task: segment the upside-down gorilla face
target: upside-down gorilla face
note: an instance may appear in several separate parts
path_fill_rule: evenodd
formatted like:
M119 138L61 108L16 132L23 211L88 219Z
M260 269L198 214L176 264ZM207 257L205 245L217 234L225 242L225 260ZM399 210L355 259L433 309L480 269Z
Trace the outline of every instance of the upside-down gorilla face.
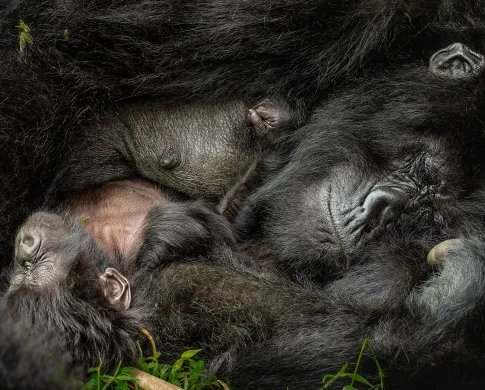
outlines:
M9 294L47 294L51 291L54 296L59 292L59 285L67 286L66 291L74 291L88 284L88 280L81 284L74 282L70 275L81 272L79 266L83 268L82 272L94 280L107 264L107 257L101 248L82 226L81 222L71 216L44 212L38 212L30 216L17 234L15 245L15 258L17 263L12 276L10 284Z
M428 251L440 241L461 236L480 236L484 230L485 194L485 125L482 119L484 74L455 77L455 68L447 77L446 64L441 64L443 73L412 70L383 78L369 80L361 87L334 97L315 112L309 124L298 131L294 138L302 140L289 159L289 163L255 195L252 205L263 212L263 229L283 266L321 281L347 270L354 265L380 257L425 262ZM461 57L450 56L450 61L461 64Z

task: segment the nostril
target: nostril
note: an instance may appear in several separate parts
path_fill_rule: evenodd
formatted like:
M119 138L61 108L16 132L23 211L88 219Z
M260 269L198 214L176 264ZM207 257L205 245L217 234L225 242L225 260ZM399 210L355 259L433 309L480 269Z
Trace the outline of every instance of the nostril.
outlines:
M22 240L21 244L26 246L29 247L33 247L35 243L35 241L34 237L30 236L31 235L26 235Z
M373 191L368 195L364 202L363 208L364 218L367 224L374 226L382 225L389 221L404 205L405 199L403 195L397 191L392 189L384 189L380 188Z
M40 247L41 240L40 235L34 232L20 232L17 246L16 251L16 258L20 265L24 266L33 263L36 255Z

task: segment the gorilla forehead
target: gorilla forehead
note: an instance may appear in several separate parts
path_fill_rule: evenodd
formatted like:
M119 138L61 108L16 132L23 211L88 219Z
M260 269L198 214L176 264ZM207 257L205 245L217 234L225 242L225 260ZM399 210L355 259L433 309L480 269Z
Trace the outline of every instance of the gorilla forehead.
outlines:
M58 214L40 211L32 214L20 229L17 235L15 249L15 257L16 261L11 280L10 291L46 290L55 288L59 282L65 283L70 273L79 266L92 270L93 276L101 272L108 265L108 259L100 247L81 225L80 221L67 214ZM36 248L35 253L27 253L24 247L26 243Z
M434 175L436 169L444 176L446 170L454 171L452 176L462 181L462 175L469 177L480 173L479 167L485 163L482 152L484 144L485 125L481 117L485 107L485 78L483 74L466 81L446 80L436 77L425 71L410 71L362 82L360 87L344 89L343 93L333 96L316 110L308 124L297 131L293 138L299 141L289 158L289 163L274 182L285 182L285 186L294 180L299 188L301 182L324 180L339 165L351 165L365 176L383 177L393 171L409 171L417 175L423 175L427 172L413 172L419 167Z

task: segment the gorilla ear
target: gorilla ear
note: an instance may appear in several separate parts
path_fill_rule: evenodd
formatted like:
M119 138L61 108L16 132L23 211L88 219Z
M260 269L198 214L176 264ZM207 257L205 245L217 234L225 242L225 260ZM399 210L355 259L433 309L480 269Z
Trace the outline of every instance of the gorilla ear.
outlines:
M482 55L473 51L465 45L461 43L455 43L447 47L436 52L431 58L429 68L431 72L440 76L454 79L472 77L481 71L485 66L485 57Z
M128 279L115 269L113 268L107 268L104 273L104 274L100 276L101 287L104 295L112 305L120 309L126 310L130 307L131 299L131 292L130 285Z
M258 136L262 139L267 139L270 141L283 129L291 124L294 116L289 105L284 101L274 98L276 99L264 99L251 108L250 108L246 117L246 124L254 127Z

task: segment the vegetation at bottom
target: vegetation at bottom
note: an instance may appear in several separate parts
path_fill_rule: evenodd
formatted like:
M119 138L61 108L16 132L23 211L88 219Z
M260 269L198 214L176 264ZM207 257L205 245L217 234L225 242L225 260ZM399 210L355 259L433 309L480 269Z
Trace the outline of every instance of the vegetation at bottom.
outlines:
M384 381L384 373L376 357L369 340L365 339L363 343L356 363L353 371L348 372L349 366L349 362L345 363L339 371L335 374L327 374L322 378L323 386L320 390L330 389L335 387L337 381L347 383L343 385L342 390L385 390ZM368 349L376 366L379 378L379 383L374 385L357 373L362 360L366 348Z
M152 343L153 352L152 356L144 357L139 343L137 342L140 353L140 357L136 368L149 374L166 381L185 390L200 390L204 389L213 390L219 389L224 390L230 390L229 384L220 380L215 376L209 376L202 360L197 360L193 357L202 350L188 350L182 353L179 359L172 364L161 363L159 360L160 356L150 335L146 333ZM88 381L81 387L85 390L120 390L141 389L132 375L132 372L136 367L123 366L121 361L113 374L102 373L103 362L101 361L99 365L88 370L91 375Z
M213 390L217 389L226 390L231 390L229 382L223 382L215 376L208 376L203 361L193 358L202 350L188 350L182 353L181 357L172 364L161 363L159 360L160 354L155 348L153 343L153 356L144 357L139 344L140 356L137 367L140 370L162 379L185 390ZM366 338L363 343L354 369L349 371L349 363L345 363L336 374L327 374L322 378L323 386L320 390L334 389L342 384L342 390L384 390L384 374L370 343ZM92 368L88 371L91 376L87 382L83 384L83 390L119 390L142 389L137 385L136 380L131 374L135 367L124 366L120 363L113 374L102 373L103 365L101 361L98 366ZM357 373L366 349L369 351L376 366L379 378L379 383L373 384Z

